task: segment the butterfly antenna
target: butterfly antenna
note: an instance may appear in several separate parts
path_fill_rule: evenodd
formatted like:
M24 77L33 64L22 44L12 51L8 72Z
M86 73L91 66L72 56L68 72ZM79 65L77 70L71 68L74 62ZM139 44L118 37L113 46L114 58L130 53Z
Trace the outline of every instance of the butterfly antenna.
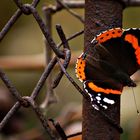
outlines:
M137 113L137 115L140 115L140 114L137 104L135 95L134 90L132 87L133 98L134 96L134 101Z

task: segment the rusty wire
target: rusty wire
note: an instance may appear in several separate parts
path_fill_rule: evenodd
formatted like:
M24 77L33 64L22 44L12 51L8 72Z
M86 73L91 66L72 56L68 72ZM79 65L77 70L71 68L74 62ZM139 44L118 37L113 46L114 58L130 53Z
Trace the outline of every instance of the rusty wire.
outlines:
M18 91L14 85L3 70L1 68L0 71L0 77L3 82L9 90L11 94L17 101L9 111L3 119L0 124L0 132L9 120L10 121L11 117L22 107L31 108L35 113L37 117L40 121L46 132L50 137L52 140L56 140L58 139L49 124L49 121L43 113L42 111L36 102L36 99L39 95L40 91L45 84L46 80L50 74L57 62L60 66L60 71L56 77L53 84L52 88L56 87L60 81L62 77L65 72L64 72L68 66L70 61L71 55L70 47L69 46L68 41L83 33L83 30L74 34L68 38L66 38L66 37L61 26L59 25L56 26L57 31L59 36L61 40L61 43L57 45L56 44L53 39L51 35L49 30L40 16L36 8L40 0L33 0L31 4L24 4L23 5L22 0L14 0L15 4L17 5L18 9L9 20L0 33L0 41L3 41L2 40L5 36L22 14L29 15L33 15L33 16L41 30L49 46L55 54L56 56L52 59L50 61L46 66L41 76L33 90L30 96L22 96ZM63 3L57 3L56 7L51 7L52 14L63 9L63 7L68 9L68 7ZM79 91L83 94L83 92L70 76L68 76L68 78ZM60 137L59 139L67 139L66 135L60 131ZM74 8L80 7L82 6L79 3L79 7L78 6L76 2L76 7L74 7L74 3L73 6ZM63 49L59 49L63 44ZM75 16L71 10L70 9L70 13L71 13ZM63 63L62 63L60 59L63 59Z

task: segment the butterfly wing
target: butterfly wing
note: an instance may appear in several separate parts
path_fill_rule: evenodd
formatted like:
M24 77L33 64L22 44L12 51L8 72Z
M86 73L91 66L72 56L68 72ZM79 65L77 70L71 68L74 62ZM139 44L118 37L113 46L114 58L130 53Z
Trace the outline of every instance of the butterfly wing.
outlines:
M114 58L117 63L117 64L120 68L120 69L130 76L136 72L139 69L140 65L140 31L138 28L129 28L131 29L124 30L121 32L122 34L119 38L119 34L116 38L113 37L103 42L100 38L101 38L100 36L97 38L102 45L103 46L107 49L110 54L112 54ZM119 29L115 31L112 28L110 32L110 33L118 34L115 32L120 32L120 30ZM104 37L107 33L104 35L103 33Z
M76 74L80 81L83 82L84 88L86 92L90 97L91 101L93 107L97 110L102 109L100 108L107 109L109 104L110 105L111 105L115 103L121 93L123 87L121 83L120 83L115 79L110 77L107 72L103 69L102 68L100 60L98 54L92 56L87 54L82 54L77 60L76 70ZM110 70L111 71L113 72L114 70L113 66Z
M77 62L76 72L79 78L83 83L84 84L84 88L88 94L90 96L93 107L98 110L101 108L107 109L108 105L111 105L115 103L121 93L122 90L124 86L136 86L134 82L130 79L130 75L132 75L138 68L140 60L139 45L139 40L138 36L140 37L139 33L140 34L139 30L134 30L132 29L124 31L120 28L114 28L116 29L111 29L102 33L102 34L98 35L94 38L92 42L97 41L99 42L91 48L87 50L86 51L85 53L80 56ZM128 34L130 35L132 36L128 36Z
M140 68L140 29L138 28L131 28L126 30L125 30L122 35L122 39L124 40L123 45L126 50L125 52L126 56L126 61L129 58L128 62L129 60L131 63L131 65L128 64L126 68L126 69L130 70L127 72L131 74L129 75L131 75ZM129 51L129 55L128 53Z

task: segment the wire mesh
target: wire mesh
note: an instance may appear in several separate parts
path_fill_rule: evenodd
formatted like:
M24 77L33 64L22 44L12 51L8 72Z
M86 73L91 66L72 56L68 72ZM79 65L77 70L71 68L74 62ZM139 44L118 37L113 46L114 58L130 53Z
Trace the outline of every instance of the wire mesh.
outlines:
M0 40L1 42L12 27L18 20L22 15L32 15L40 28L45 38L46 42L47 42L46 47L48 46L48 50L47 48L46 51L51 50L55 55L54 59L50 53L49 55L51 56L46 56L46 58L49 57L49 59L46 64L45 68L41 76L33 90L30 96L22 96L20 92L18 92L18 91L7 75L6 72L1 69L0 70L0 75L1 79L5 85L9 90L11 95L16 99L16 102L9 111L3 119L0 124L0 132L9 120L10 121L14 114L23 107L28 108L32 108L38 119L41 123L44 129L49 136L52 140L63 139L67 139L65 133L59 124L58 122L56 126L53 122L56 129L59 134L58 138L50 126L50 121L43 113L41 109L37 103L36 102L36 98L40 95L40 91L45 84L51 72L56 64L60 64L60 71L53 81L50 77L46 84L53 83L53 86L48 89L53 91L52 88L56 88L59 83L64 73L67 77L79 91L83 94L83 92L66 71L67 68L70 62L71 56L71 52L68 41L75 38L83 33L83 30L74 34L68 38L66 38L66 37L61 26L59 25L56 26L57 31L59 36L61 40L61 43L57 45L54 41L51 35L51 31L41 17L35 7L39 4L40 0L33 0L31 4L27 3L25 4L20 0L14 0L14 2L18 8L17 10L9 20L3 28L0 33ZM71 14L77 18L82 22L83 22L83 18L81 17L76 13L69 9L70 8L83 8L84 6L84 2L82 1L77 1L79 2L73 1L74 2L70 3L67 1L61 1L57 0L56 4L57 5L48 7L43 7L46 19L45 18L46 21L50 20L46 18L51 16L58 11L59 11L64 8ZM48 101L48 96L47 95L44 101L45 103L47 98ZM63 49L60 49L61 46L63 46ZM61 59L63 59L63 64L61 60ZM69 136L67 137L72 137L73 136ZM48 94L52 94L51 92ZM45 55L48 54L47 52ZM47 104L44 105L47 106Z

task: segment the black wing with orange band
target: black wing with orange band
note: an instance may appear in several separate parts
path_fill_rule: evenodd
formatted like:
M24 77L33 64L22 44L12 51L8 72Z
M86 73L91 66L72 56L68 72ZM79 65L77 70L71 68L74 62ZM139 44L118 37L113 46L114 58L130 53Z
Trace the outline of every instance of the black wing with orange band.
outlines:
M91 99L92 105L95 109L99 110L101 108L107 109L108 105L113 104L114 104L116 99L118 95L120 95L124 86L136 86L134 82L130 79L130 76L135 72L136 72L139 67L140 63L140 49L139 45L140 37L140 31L139 29L135 29L123 30L120 28L115 28L103 32L95 37L95 38L90 42L94 44L94 41L97 41L97 44L88 50L84 53L83 52L77 60L76 69L76 74L78 78L82 83L83 81L85 91L88 93Z

